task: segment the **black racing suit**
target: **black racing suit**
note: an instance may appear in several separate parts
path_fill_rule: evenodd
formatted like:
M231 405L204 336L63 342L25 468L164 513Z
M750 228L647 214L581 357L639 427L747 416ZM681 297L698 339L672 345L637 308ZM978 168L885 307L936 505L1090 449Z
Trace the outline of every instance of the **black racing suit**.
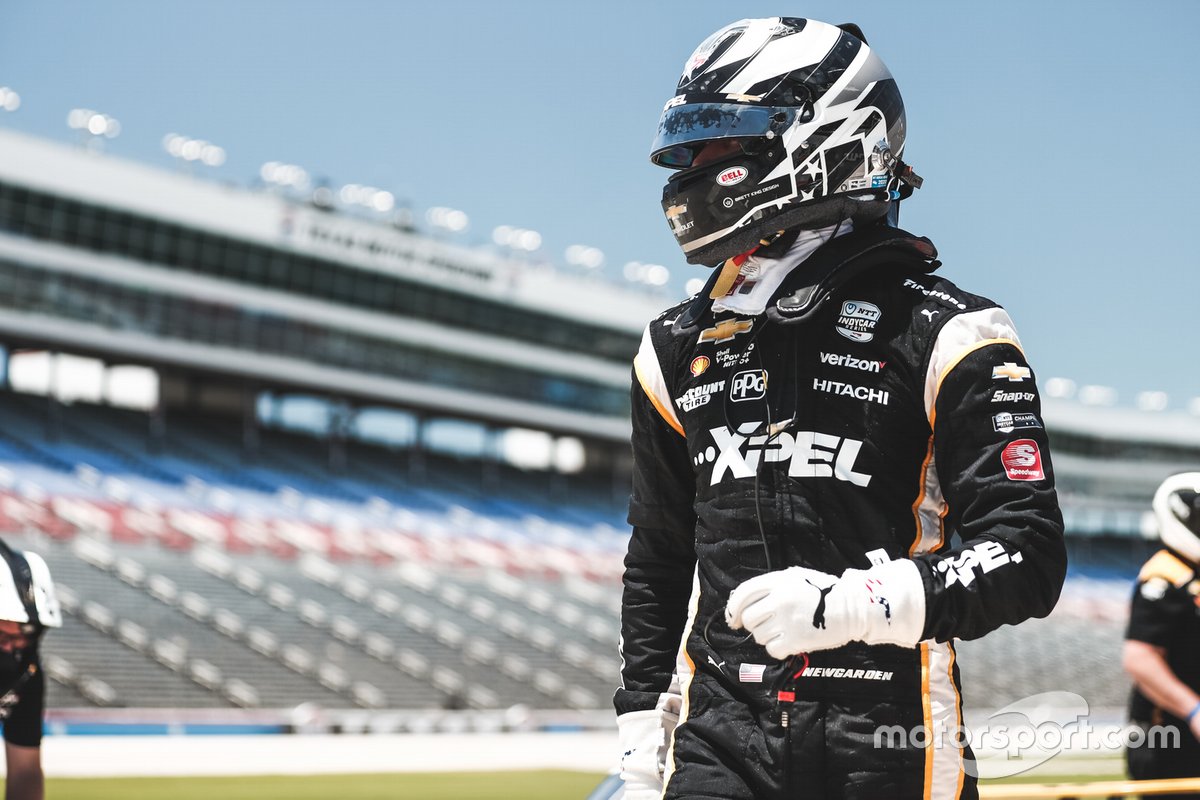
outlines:
M10 654L0 652L0 722L3 726L3 737L5 742L25 747L40 747L43 736L43 724L45 701L45 678L35 652L32 668L27 662L17 663Z
M875 226L831 240L789 275L764 314L750 319L713 311L703 296L669 310L648 326L635 362L632 398L634 474L629 520L634 529L625 563L622 627L622 684L614 699L618 713L650 709L678 674L684 705L668 759L665 798L753 799L811 797L895 798L976 796L970 752L956 745L962 711L952 638L977 638L998 627L1051 612L1067 568L1062 527L1035 382L1007 314L994 303L928 274L936 267L932 243L890 227ZM753 576L799 564L839 576L847 568L867 569L881 558L916 560L928 603L922 643L916 647L851 645L777 661L745 634L726 627L723 611L731 590ZM923 725L935 744L924 748Z
M1132 601L1126 638L1162 648L1168 665L1178 679L1195 690L1200 690L1200 578L1194 564L1167 547L1153 555L1141 569ZM1188 723L1157 705L1135 687L1131 693L1129 714L1131 723L1143 731L1137 746L1127 748L1126 756L1130 777L1137 779L1200 777L1200 744L1192 734ZM1177 794L1169 797L1194 797L1196 794Z

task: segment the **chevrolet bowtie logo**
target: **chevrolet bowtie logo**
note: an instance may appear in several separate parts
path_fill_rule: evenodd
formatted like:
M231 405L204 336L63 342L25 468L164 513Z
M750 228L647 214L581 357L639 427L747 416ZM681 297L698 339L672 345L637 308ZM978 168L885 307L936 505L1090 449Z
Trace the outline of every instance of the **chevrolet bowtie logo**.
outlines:
M1029 367L1021 366L1011 362L1006 362L998 366L993 366L992 379L998 379L1005 378L1010 382L1020 382L1032 376Z
M737 335L748 332L752 329L754 324L754 320L742 320L732 319L723 321L712 327L700 332L698 343L710 342L719 343L733 339Z

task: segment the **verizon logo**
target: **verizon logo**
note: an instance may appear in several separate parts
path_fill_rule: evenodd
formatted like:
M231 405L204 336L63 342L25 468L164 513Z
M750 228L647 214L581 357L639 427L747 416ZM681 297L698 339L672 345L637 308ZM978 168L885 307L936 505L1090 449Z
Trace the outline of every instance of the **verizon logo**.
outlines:
M863 359L851 355L820 352L820 361L825 364L879 374L886 364L886 361L879 361Z

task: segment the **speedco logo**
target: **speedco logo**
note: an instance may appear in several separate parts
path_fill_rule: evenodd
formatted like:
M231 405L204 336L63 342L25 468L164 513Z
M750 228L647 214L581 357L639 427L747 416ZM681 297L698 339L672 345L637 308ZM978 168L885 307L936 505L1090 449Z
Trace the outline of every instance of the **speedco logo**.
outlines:
M1042 466L1039 448L1035 440L1025 439L1019 439L1007 445L1001 453L1001 459L1009 480L1027 481L1042 480L1045 476Z
M748 175L748 171L743 166L735 166L721 172L716 179L718 184L726 187L735 185L743 181Z
M743 423L736 433L725 427L712 428L709 432L714 443L695 458L696 466L713 461L710 485L716 485L728 475L735 479L753 478L761 462L789 462L788 476L800 478L833 478L866 488L873 476L854 469L863 441L810 431L782 432L772 436L762 433L750 435L764 426L760 421Z
M825 364L859 370L878 374L887 363L884 361L869 360L859 358L846 354L837 354L820 352L820 361Z

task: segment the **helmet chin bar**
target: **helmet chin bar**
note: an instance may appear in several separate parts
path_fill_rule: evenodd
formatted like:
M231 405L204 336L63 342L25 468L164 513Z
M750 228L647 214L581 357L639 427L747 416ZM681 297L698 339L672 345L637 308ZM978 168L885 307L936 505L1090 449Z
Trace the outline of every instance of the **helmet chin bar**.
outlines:
M817 202L809 201L760 221L753 221L714 243L685 250L686 261L691 264L714 267L756 246L764 235L780 230L786 231L822 228L849 219L859 225L885 217L892 205L892 198L888 190L873 190L854 195L837 195Z

